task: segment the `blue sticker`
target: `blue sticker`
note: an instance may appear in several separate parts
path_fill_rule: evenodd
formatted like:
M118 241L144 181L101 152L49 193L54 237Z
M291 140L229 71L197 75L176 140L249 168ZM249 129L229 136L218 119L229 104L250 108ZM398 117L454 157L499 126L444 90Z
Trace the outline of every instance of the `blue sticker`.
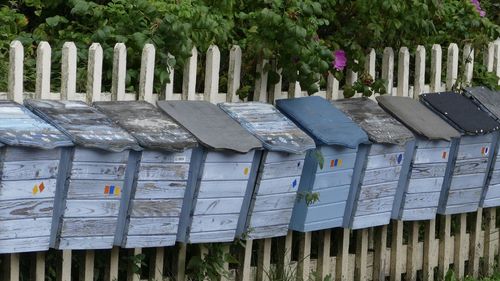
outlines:
M292 187L295 188L297 184L297 180L295 178L294 181L292 183Z
M402 160L403 156L402 154L399 154L397 159L397 163L400 164Z

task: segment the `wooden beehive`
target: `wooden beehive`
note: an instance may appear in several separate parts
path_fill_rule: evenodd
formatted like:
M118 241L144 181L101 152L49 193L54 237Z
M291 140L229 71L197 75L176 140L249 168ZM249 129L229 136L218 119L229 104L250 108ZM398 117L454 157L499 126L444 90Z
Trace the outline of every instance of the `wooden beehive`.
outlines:
M265 149L261 159L259 159L260 164L256 182L246 220L242 220L237 231L237 236L243 236L252 239L268 238L287 235L290 221L304 165L304 159L307 151L315 148L314 141L272 105L259 102L251 102L247 103L225 103L219 104L220 108L261 141Z
M176 241L181 212L189 212L193 198L185 196L186 192L195 181L192 177L196 175L189 169L198 168L197 164L191 165L192 150L197 146L197 142L191 134L154 106L144 101L114 101L112 102L95 102L94 106L132 135L144 149L140 157L140 162L130 193L122 196L122 204L128 206L126 216L120 217L118 221L118 227L115 244L126 248L145 247L157 247L174 245Z
M407 97L385 96L378 96L377 100L380 106L405 125L416 134L416 147L406 181L401 181L402 186L398 187L394 204L392 218L405 221L430 220L435 218L444 181L446 168L454 159L450 155L451 139L460 139L460 133L434 113L416 100Z
M260 141L246 131L236 122L215 105L208 102L196 101L160 101L157 106L193 134L204 147L195 151L193 157L200 159L198 169L193 170L198 176L193 189L188 190L187 196L194 198L190 211L182 214L178 237L178 241L193 243L224 242L233 241L240 220L244 220L249 207L258 168L258 162L263 152L254 150L262 147Z
M113 247L118 217L124 215L125 208L119 204L122 194L129 192L137 164L139 153L130 149L141 150L132 136L109 120L106 116L81 101L25 100L25 105L44 120L50 123L67 135L76 145L67 155L65 164L68 169L65 181L58 182L57 204L54 208L54 217L60 222L53 230L51 238L51 247L62 249L101 249Z
M420 96L422 102L460 132L462 137L451 142L450 157L454 157L447 167L438 209L438 214L455 214L476 211L481 199L493 159L495 148L498 137L499 124L469 99L459 94L450 92L444 93L424 94Z
M489 174L485 184L485 188L480 203L480 207L495 207L500 206L500 163L498 163L499 159L499 145L498 140L493 140L495 149L490 151L493 158L490 165ZM466 96L470 97L474 103L490 114L490 116L498 122L500 121L500 91L493 91L484 87L472 87L470 88L466 88L464 92Z
M396 120L385 112L372 100L365 98L354 98L334 101L334 105L341 110L366 131L372 144L360 146L359 160L364 154L368 154L363 165L361 160L354 170L354 174L360 173L360 179L356 194L348 207L349 223L345 225L354 229L370 227L388 224L390 220L395 197L400 182L406 180L406 174L408 173L415 146L415 142L413 134Z
M299 194L315 193L319 194L319 201L312 203L301 200L297 201L294 208L290 226L293 230L305 232L344 226L344 219L346 207L356 193L356 184L359 180L359 172L357 180L353 180L359 144L369 143L367 134L343 113L323 98L315 96L310 97L278 100L276 103L279 110L281 111L312 137L316 143L318 149L308 152L305 160L304 169L299 187ZM365 159L361 156L363 164Z
M58 176L64 168L60 165L61 151L72 145L71 141L62 133L33 114L21 105L11 101L0 101L0 168L1 172L0 195L0 253L11 253L48 250L52 224L53 220L52 216Z

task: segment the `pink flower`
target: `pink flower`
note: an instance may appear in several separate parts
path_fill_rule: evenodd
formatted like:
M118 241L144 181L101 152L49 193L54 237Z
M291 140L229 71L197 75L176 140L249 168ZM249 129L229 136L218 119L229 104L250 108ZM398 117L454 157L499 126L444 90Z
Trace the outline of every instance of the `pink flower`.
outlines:
M346 54L344 50L336 50L334 53L334 59L332 62L332 66L338 71L343 71L347 64L347 59Z
M483 17L487 14L486 13L485 11L481 9L479 0L471 0L471 3L475 6L477 11L481 17Z

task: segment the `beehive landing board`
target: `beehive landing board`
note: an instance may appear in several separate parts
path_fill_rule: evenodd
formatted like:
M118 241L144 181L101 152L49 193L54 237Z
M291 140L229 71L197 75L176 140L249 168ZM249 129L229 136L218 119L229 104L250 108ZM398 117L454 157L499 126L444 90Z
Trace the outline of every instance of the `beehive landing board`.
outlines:
M133 137L103 114L82 102L72 101L25 100L25 104L35 113L58 128L78 144L68 155L68 170L65 183L60 188L55 200L60 204L54 206L54 217L60 222L57 228L53 228L51 246L60 249L98 249L111 248L114 242L118 218L126 215L126 207L120 204L122 196L130 194L136 169L139 161L140 153L129 149L141 150Z
M485 189L483 193L483 197L480 203L480 207L495 207L500 206L500 166L498 154L499 152L499 143L497 142L495 150L490 151L495 154L494 155L491 166L491 173L487 181ZM500 91L493 91L484 87L472 87L470 88L466 88L464 92L466 96L470 97L477 105L490 114L495 120L500 121Z
M434 219L436 214L447 165L453 157L450 157L450 141L460 137L460 133L452 127L445 121L422 104L414 99L406 97L386 96L379 96L376 99L381 107L402 123L412 130L417 135L416 148L413 158L407 181L402 181L403 186L398 187L398 191L396 194L392 218L407 221Z
M71 146L72 142L62 133L33 114L22 106L12 101L0 101L0 162L1 177L0 186L0 253L11 253L35 251L46 251L49 247L54 200L62 146Z
M119 218L115 244L126 248L171 246L175 244L182 210L188 212L191 205L192 197L185 196L188 185L196 181L196 175L190 166L193 147L197 146L196 140L190 133L161 111L149 103L142 101L113 101L111 102L97 102L93 105L127 131L145 148L140 157L140 162L130 196L122 196L122 204L127 210L127 215Z
M237 236L245 234L248 238L256 239L286 236L304 164L305 152L315 148L314 141L272 105L258 102L250 102L248 103L223 103L218 106L261 141L266 150L263 154L262 159L259 159L260 165L256 183L249 209L247 220L238 225Z

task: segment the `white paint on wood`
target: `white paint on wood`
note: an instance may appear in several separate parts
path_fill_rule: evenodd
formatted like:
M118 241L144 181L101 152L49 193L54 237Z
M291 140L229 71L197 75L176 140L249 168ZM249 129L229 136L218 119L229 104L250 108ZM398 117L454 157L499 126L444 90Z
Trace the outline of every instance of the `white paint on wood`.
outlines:
M394 52L392 48L388 47L387 46L384 50L383 54L382 69L382 79L386 80L385 88L386 86L386 91L388 95L392 95L393 84L394 74Z
M446 74L446 89L450 91L455 84L458 77L458 70L459 52L458 45L454 43L451 43L448 48Z
M92 102L101 100L102 71L103 59L103 51L101 45L98 43L93 43L89 49L88 60L87 73L86 96L86 102L90 104Z
M367 54L364 68L366 73L368 73L374 80L376 77L376 53L374 49L370 49L369 53ZM370 96L371 99L375 100L375 94Z
M77 60L77 52L76 45L72 42L65 42L62 49L61 68L61 100L77 100L76 91Z
M86 253L85 254L84 281L94 281L94 264L95 254L94 250L88 250L84 252Z
M165 84L165 100L179 100L183 97L182 96L181 94L174 94L174 80L175 70L173 66L174 65L167 65L167 70L169 74L169 82ZM175 58L170 54L168 54L169 58L171 59Z
M45 281L45 252L38 252L36 253L35 270L35 281Z
M254 93L253 100L256 101L267 102L267 92L268 76L268 72L264 69L266 69L266 65L269 63L268 60L262 60L257 64L256 69L256 75L257 75L255 83Z
M62 253L62 260L61 267L62 265L61 274L61 281L71 281L71 277L72 257L72 251L70 250L63 250Z
M259 252L257 264L257 281L269 281L269 277L271 257L271 240L272 239L269 238L265 239L259 240L258 248L259 246Z
M426 50L424 46L420 45L419 45L416 50L415 59L415 76L414 85L413 98L418 100L418 96L424 93L425 83L426 58Z
M50 96L50 86L51 64L51 48L48 42L42 40L37 47L36 70L35 96L35 98L42 99L48 99Z
M398 54L398 75L397 96L409 97L409 61L410 57L408 48L406 47L401 47Z
M155 64L155 49L154 45L150 44L145 44L142 52L141 63L140 75L139 88L139 100L143 100L150 103L154 104L153 93L154 70Z
M10 43L9 58L9 71L8 84L9 86L7 98L10 100L13 100L21 104L23 100L23 77L24 49L20 41L15 40Z
M241 79L242 54L240 46L234 44L230 51L229 61L228 80L227 96L226 97L227 102L236 102L240 101L240 99L236 92L240 89Z
M204 100L213 103L217 103L218 99L219 91L219 82L220 60L220 52L218 47L212 44L207 51L206 57L205 74L204 96Z
M343 98L343 96L341 96L339 89L339 81L330 73L329 72L327 79L326 98L328 100L335 100Z
M433 92L437 92L441 91L441 85L442 63L442 48L439 44L435 44L432 46L431 57L431 68L430 87L430 91Z
M496 73L497 77L500 77L500 40L498 40L495 42L494 53L494 61L493 72ZM500 85L500 80L499 78L498 85Z
M116 43L114 47L113 56L112 82L111 89L111 98L113 101L118 100L124 100L125 91L126 83L126 63L127 51L126 47L124 43ZM142 64L141 67L142 70Z
M466 86L470 86L471 84L473 74L474 56L474 50L471 45L472 44L466 44L464 47L463 52L464 76L463 78L466 85Z
M197 68L198 52L195 46L191 52L191 56L186 62L184 66L183 75L182 98L184 100L196 100L196 82Z

